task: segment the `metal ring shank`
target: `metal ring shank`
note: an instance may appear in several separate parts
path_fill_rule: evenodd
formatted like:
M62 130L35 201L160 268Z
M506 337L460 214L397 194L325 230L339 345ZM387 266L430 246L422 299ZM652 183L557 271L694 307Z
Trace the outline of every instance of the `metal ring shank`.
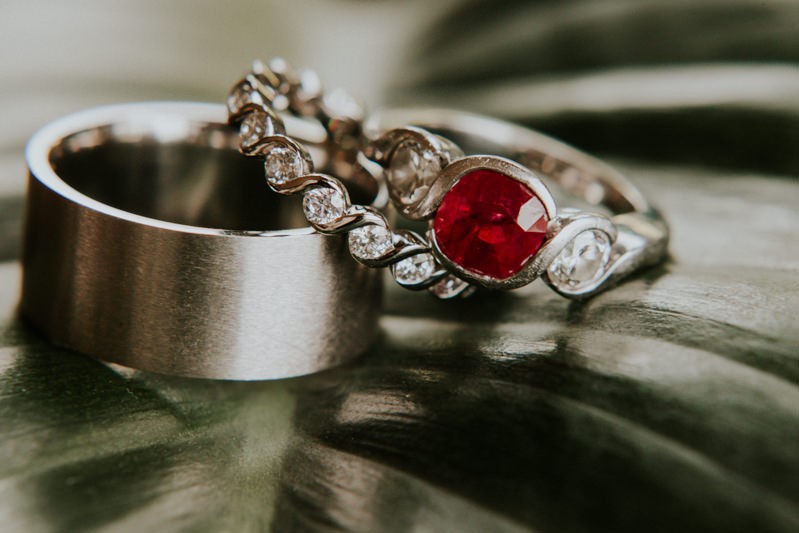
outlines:
M113 106L77 113L49 125L32 137L26 152L30 173L26 218L22 312L54 342L103 359L142 370L196 377L249 380L281 378L311 373L351 359L363 352L375 336L380 302L380 273L352 262L342 236L322 235L305 226L300 210L288 200L267 192L262 169L236 154L237 135L225 125L225 108L209 104L158 103ZM305 131L300 121L287 120L287 127L309 143L318 140L317 132Z
M607 288L640 267L658 263L666 254L669 233L667 225L659 213L627 178L611 166L564 143L524 127L501 120L455 110L428 108L388 109L370 116L363 127L366 137L373 140L386 131L411 125L435 132L463 147L467 153L478 153L498 155L510 158L554 180L567 191L593 205L604 205L613 215L611 219L618 230L618 238L613 247L617 259L606 277L600 280L592 287L578 293L569 293L557 288L558 292L570 297L585 297Z

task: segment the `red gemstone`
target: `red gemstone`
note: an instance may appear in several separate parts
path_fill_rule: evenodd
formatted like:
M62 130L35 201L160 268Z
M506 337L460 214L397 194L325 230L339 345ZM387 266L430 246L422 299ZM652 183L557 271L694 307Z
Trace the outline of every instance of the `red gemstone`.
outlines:
M503 174L489 170L477 170L466 174L446 193L436 213L433 226L436 241L441 252L454 263L471 272L498 279L507 278L520 271L542 246L546 236L546 229L549 218L542 202L528 186Z

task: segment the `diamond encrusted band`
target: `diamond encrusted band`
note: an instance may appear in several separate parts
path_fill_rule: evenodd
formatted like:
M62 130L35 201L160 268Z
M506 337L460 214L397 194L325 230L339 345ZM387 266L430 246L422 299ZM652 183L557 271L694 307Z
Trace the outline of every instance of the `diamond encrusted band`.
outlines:
M209 378L248 380L283 378L319 371L355 358L369 346L376 333L381 290L379 273L352 261L342 236L320 234L304 224L299 203L271 194L263 185L260 165L237 154L238 135L227 126L224 106L186 103L146 103L97 108L65 117L40 130L28 144L27 157L30 173L26 218L22 311L52 342L125 366L162 373ZM288 117L288 131L324 152L324 131Z
M328 174L315 172L312 160L305 146L287 135L277 111L286 111L299 117L312 118L325 126L328 139L326 161L343 164L327 166L335 169L338 175L345 173L355 180L367 178L383 184L379 177L371 173L369 162L364 157L358 161L363 110L341 92L324 93L317 79L310 71L295 72L282 59L273 59L266 65L256 61L251 72L233 86L227 100L230 123L239 126L241 153L263 159L267 183L273 191L287 195L302 194L305 218L317 231L334 234L348 232L349 251L357 261L371 267L390 266L391 272L398 283L412 289L431 287L442 292L460 291L462 283L437 266L423 237L409 230L390 231L387 218L379 211L380 199L369 205L353 203L339 179Z
M497 120L459 112L435 110L398 110L372 115L361 133L360 110L350 104L341 116L331 112L318 82L305 82L309 74L295 74L281 59L264 66L259 64L231 90L227 105L231 122L240 124L241 152L264 157L268 186L282 194L302 193L305 216L318 231L330 233L347 232L351 256L370 267L388 266L396 282L409 289L427 289L441 299L467 296L477 287L508 289L524 286L540 276L563 297L586 298L611 286L635 270L664 260L669 230L659 214L624 176L604 163L558 141L528 129ZM336 177L315 173L305 147L285 135L275 111L284 109L300 116L313 116L327 126L329 142L348 155L349 169L368 170L367 159L381 167L387 179L387 191L395 208L408 219L429 221L426 236L407 230L391 231L386 219L377 209L352 203ZM556 180L564 189L594 205L603 205L610 213L559 208L539 175ZM424 127L467 140L498 155L467 155L455 142ZM361 159L351 153L360 141Z

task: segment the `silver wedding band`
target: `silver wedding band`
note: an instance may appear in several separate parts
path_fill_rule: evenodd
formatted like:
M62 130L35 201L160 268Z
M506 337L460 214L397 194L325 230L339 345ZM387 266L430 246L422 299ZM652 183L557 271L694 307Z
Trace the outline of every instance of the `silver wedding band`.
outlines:
M24 315L53 342L102 359L141 370L194 377L245 380L282 378L316 372L361 355L376 335L380 301L380 272L351 261L343 236L321 234L306 225L299 204L268 192L260 165L235 153L239 135L227 126L223 106L188 103L148 103L104 107L74 114L48 125L32 137L26 152L30 173L23 261L24 273L21 309ZM324 141L324 133L297 119L286 117L287 130L308 145Z

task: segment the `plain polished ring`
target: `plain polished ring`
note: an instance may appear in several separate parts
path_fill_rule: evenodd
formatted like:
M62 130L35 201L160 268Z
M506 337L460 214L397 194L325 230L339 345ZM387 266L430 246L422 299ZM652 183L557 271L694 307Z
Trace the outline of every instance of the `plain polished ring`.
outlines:
M605 163L549 136L505 121L453 110L416 108L388 110L372 115L364 126L367 156L385 168L389 193L395 207L409 219L428 221L424 242L429 249L403 261L418 273L418 287L429 285L438 296L448 298L466 294L475 286L493 289L514 289L541 277L560 295L576 299L589 297L611 287L637 270L665 260L669 236L668 226L660 214L623 174ZM559 209L544 179L549 179L590 206L583 210L573 208Z
M299 203L271 194L263 185L263 167L236 154L237 134L227 126L223 106L186 103L147 103L98 108L68 116L41 129L29 142L26 153L30 173L23 261L22 313L53 342L110 362L153 372L198 377L244 380L283 378L315 372L354 358L367 348L376 334L380 300L380 274L351 261L342 236L321 234L306 225ZM325 146L326 132L289 116L286 127L298 138Z

